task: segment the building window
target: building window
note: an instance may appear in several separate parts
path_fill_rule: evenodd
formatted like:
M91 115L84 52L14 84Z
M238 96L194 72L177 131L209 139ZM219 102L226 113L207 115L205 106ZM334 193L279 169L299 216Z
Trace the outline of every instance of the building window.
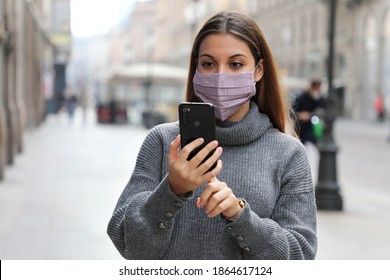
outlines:
M363 43L364 48L363 63L364 66L363 71L363 76L366 78L362 81L363 83L363 92L362 97L361 110L363 117L368 118L374 118L374 112L370 110L375 98L377 86L377 48L378 44L377 39L377 31L376 18L372 15L368 15L364 24Z
M299 41L299 45L303 47L304 45L305 47L306 31L306 19L304 15L302 13L302 17L301 15L299 25L300 36Z
M318 35L319 29L319 13L316 11L315 10L312 14L311 19L311 43L313 47L317 46L318 42L319 33Z

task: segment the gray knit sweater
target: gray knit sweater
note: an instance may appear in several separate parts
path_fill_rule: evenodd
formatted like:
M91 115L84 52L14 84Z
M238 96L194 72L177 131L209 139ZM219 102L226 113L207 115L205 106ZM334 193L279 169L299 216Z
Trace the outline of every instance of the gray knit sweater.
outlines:
M217 177L231 188L236 196L244 200L246 205L238 218L232 222L227 223L219 217L208 218L204 210L196 207L196 199L203 190L203 186L183 198L176 196L170 189L167 179L168 166L167 161L170 144L179 133L178 122L160 125L152 129L147 136L139 152L135 168L129 182L120 197L108 226L108 234L123 257L129 259L314 259L317 248L316 225L316 207L311 173L305 147L296 139L275 129L267 116L259 112L256 104L251 102L251 110L240 123L222 122L217 125L217 139L223 148L222 156L223 168Z

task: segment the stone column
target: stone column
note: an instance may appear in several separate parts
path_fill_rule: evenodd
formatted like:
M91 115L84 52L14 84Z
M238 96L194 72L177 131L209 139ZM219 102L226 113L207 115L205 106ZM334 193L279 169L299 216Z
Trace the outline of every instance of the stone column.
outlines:
M15 41L15 36L16 32L15 27L15 2L11 0L6 0L5 3L6 20L7 32L7 42L5 50L5 67L4 96L6 117L7 137L7 164L13 164L14 160L14 156L17 151L17 113L15 99L16 72Z
M7 133L6 124L6 116L4 104L4 91L5 85L4 87L5 77L5 59L4 55L5 51L5 46L7 42L7 34L5 28L5 22L3 17L4 13L4 0L0 0L0 180L2 180L4 176L4 172L6 165L6 150L7 144L6 139L7 141L6 131Z
M15 101L17 113L17 117L16 124L17 125L16 132L17 151L20 153L23 149L23 132L26 125L26 117L25 94L25 32L24 28L25 22L25 0L17 0L15 4L16 22L16 34L17 34L15 43L16 47L15 53L16 61L16 74L15 81L16 79L15 94Z

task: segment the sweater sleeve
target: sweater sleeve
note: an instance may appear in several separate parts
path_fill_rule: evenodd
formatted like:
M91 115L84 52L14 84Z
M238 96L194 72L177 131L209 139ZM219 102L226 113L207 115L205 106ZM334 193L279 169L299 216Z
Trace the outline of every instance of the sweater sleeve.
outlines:
M161 178L161 170L163 162L164 150L160 133L155 129L147 135L138 155L135 168L129 182L122 193L119 199L113 214L109 222L107 232L117 249L124 258L129 259L160 259L168 246L170 241L176 213L184 206L188 198L180 198L171 191L168 183L167 176Z
M225 230L229 231L236 240L242 251L246 259L314 259L317 251L316 220L316 205L310 167L304 147L300 144L300 148L288 158L287 165L281 181L281 187L278 199L270 218L262 218L252 211L249 204L244 207L243 211L237 219L226 226Z

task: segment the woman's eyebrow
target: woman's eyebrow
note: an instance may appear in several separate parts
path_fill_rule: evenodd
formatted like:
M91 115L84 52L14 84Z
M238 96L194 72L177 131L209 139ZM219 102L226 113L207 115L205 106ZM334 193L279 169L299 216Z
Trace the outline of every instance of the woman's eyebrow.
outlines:
M205 57L214 58L212 55L208 54L202 54L198 57Z
M244 54L237 53L239 54L235 54L229 57L230 58L242 57L240 56L247 58L249 58Z
M246 55L238 53L239 54L235 54L228 57L230 58L234 58L242 56L243 57L248 58ZM206 56L205 57L213 58L215 57L211 55L206 53L207 54L202 54L198 57L202 57Z

